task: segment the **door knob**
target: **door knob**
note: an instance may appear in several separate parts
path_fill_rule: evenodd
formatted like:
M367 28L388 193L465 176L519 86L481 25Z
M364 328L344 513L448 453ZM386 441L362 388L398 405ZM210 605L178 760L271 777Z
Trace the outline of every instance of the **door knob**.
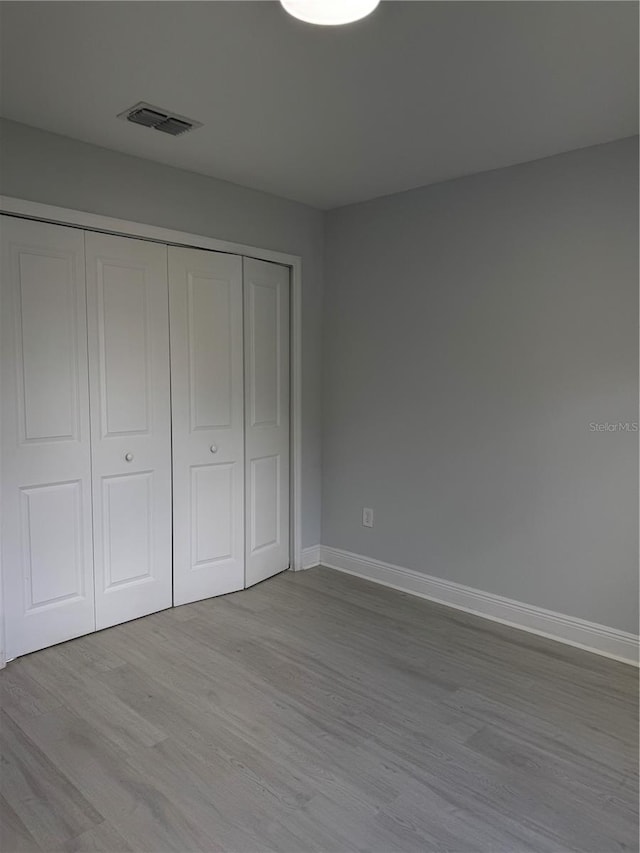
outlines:
M215 444L211 444L209 449L211 453L216 453L217 451L217 447Z
M132 453L131 452L127 452L126 454L125 452L124 459L128 462L129 462L133 461L134 457Z

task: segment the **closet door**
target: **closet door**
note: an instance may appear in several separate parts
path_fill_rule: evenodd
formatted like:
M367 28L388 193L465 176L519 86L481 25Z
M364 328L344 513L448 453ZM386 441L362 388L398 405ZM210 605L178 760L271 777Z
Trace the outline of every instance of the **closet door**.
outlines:
M9 217L1 217L2 273L0 292L0 345L2 397L1 444L2 565L4 576L6 651L9 659L95 630L91 516L89 412L87 369L85 284L83 231Z
M289 345L289 268L245 257L244 264L245 384L246 544L246 587L250 586L288 568L290 563L289 518Z
M174 511L174 603L178 605L244 588L244 528L242 260L234 255L169 247Z
M86 232L86 253L90 391L91 409L96 628L104 628L172 606L171 523L171 463L167 249L164 245L129 238Z

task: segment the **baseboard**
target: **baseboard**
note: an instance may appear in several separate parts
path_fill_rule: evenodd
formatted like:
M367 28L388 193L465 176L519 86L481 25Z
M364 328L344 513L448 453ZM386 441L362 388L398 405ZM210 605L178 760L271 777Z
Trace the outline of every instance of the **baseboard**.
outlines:
M301 567L303 570L315 567L320 564L321 547L320 545L316 545L302 549L301 560L302 564Z
M638 666L638 636L599 624L544 609L405 568L332 547L320 546L319 549L308 549L310 561L315 558L315 551L319 550L319 564L461 610L627 663Z

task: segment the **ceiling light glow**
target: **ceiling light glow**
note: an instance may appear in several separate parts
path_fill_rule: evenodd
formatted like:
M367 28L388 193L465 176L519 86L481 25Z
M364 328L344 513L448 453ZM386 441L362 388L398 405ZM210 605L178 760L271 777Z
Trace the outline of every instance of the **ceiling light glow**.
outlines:
M379 0L280 0L281 4L288 13L301 20L312 24L332 26L346 24L360 19L370 14L379 5Z

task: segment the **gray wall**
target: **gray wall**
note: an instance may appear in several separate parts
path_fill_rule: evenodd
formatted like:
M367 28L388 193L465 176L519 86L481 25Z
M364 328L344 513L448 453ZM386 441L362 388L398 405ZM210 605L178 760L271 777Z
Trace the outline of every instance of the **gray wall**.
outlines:
M633 632L638 629L638 434L590 431L590 423L638 421L638 294L637 137L522 165L469 177L333 211L327 217L324 318L323 543L516 599ZM371 531L360 526L362 506L375 508L375 526Z
M588 424L637 420L637 138L425 188L332 212L327 216L323 444L323 542L519 600L637 632L637 434L591 431ZM323 214L310 208L235 185L103 149L6 121L0 121L0 193L289 252L303 256L303 545L320 542L321 496L320 373L323 290ZM361 507L372 506L376 513L374 530L361 527Z
M0 120L0 193L6 195L194 233L300 255L303 263L303 416L302 420L303 462L302 466L303 546L316 545L320 540L321 493L321 420L320 416L321 366L320 361L324 238L322 213L309 207L235 185L108 150L5 120Z

